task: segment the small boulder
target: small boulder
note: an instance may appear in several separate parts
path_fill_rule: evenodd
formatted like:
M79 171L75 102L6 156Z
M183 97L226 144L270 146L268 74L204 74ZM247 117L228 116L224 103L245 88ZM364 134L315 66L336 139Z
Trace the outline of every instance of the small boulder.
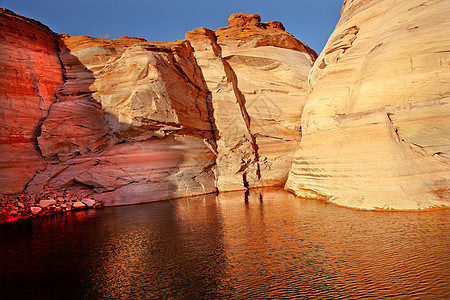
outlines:
M39 202L39 206L42 208L46 208L52 205L55 205L56 203L57 202L53 199L48 199L46 200L42 200Z
M75 202L74 204L73 202L72 208L75 210L77 210L85 208L87 206L84 203L80 202Z
M256 26L260 27L261 25L261 17L257 14L252 14L252 15L245 13L234 13L236 14L232 14L228 19L228 22L229 26L243 27L248 26Z
M88 208L92 208L95 204L95 200L87 198L86 198L81 201L81 202L87 206Z
M40 213L42 210L42 208L40 207L31 207L30 210L32 214L32 215L36 215Z

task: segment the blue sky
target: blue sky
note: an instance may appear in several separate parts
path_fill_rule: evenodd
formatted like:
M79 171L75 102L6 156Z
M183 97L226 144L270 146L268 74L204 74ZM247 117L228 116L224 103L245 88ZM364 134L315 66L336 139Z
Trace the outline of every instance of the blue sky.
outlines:
M72 35L83 35L114 38L125 35L145 38L149 41L170 41L184 38L184 33L198 27L205 27L213 30L226 26L228 16L235 12L258 13L261 17L263 22L274 21L281 21L289 32L293 34L296 38L306 43L319 53L322 49L340 17L340 10L344 0L280 0L276 1L236 0L219 1L215 0L173 0L126 0L122 1L112 0L0 0L0 6L10 9L17 13L37 20L48 26L57 33L66 33Z

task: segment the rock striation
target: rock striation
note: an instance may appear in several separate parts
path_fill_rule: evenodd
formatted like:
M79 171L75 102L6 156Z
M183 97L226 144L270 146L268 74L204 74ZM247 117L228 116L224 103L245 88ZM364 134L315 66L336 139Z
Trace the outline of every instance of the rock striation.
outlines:
M267 185L283 185L287 177L292 156L300 137L300 118L307 94L307 76L316 56L315 52L286 32L280 22L261 23L259 15L237 14L230 16L229 26L215 32L200 27L186 34L186 40L163 43L151 43L139 38L123 37L112 40L79 36L57 35L41 24L14 14L2 9L1 16L9 26L2 26L3 64L15 64L11 67L5 66L9 77L17 81L23 77L31 78L31 82L24 84L23 95L13 103L21 107L10 111L11 104L2 108L6 116L13 114L25 119L34 100L37 117L27 119L27 130L21 129L27 144L10 146L11 134L3 134L5 147L13 147L22 157L12 152L0 165L5 183L0 188L0 193L20 193L24 188L28 194L43 194L47 190L64 192L100 201L106 206L140 203L221 191L238 190ZM46 38L41 44L25 39L13 30L28 26ZM24 63L20 55L30 52L30 59L37 53L47 60L35 62L37 75L29 75L29 62ZM1 91L0 95L9 100L14 94L15 82L11 81ZM18 119L3 118L2 129L8 130L21 124ZM29 172L26 176L6 175L16 173L19 167ZM6 184L6 180L17 181L16 185ZM17 61L9 59L8 56L18 56Z
M280 186L285 183L291 164L291 158L300 139L300 116L308 94L307 75L316 57L314 51L285 31L283 25L279 22L261 23L260 16L238 13L229 17L229 27L219 28L214 32L204 28L198 28L186 34L186 38L194 48L194 55L201 69L209 95L208 99L213 115L217 145L216 175L218 191L240 190L262 186Z
M302 118L302 140L296 153L286 188L299 196L323 199L340 205L361 209L385 209L416 210L450 205L449 189L450 183L450 121L450 71L449 66L450 24L448 18L450 7L445 0L392 1L388 0L376 1L346 0L341 11L341 18L324 49L316 61L309 75L309 83L312 90L304 108Z
M11 10L0 8L0 135L0 193L15 193L24 189L28 181L32 179L38 169L46 164L37 145L36 137L40 134L40 125L47 116L49 109L55 100L55 91L63 82L63 71L58 54L59 50L57 36L48 27L34 20L14 14Z
M124 37L111 40L84 36L57 35L39 22L17 15L6 9L0 9L0 170L1 211L12 219L67 210L67 201L79 208L141 203L202 194L271 186L281 186L301 197L320 199L352 208L411 210L450 206L450 122L450 105L449 6L446 0L345 0L341 13L341 19L320 56L286 31L280 22L261 22L260 15L240 13L231 15L227 26L214 31L201 27L186 33L185 39L168 43L152 43L140 38ZM70 199L61 204L54 199L65 195Z
M177 197L208 193L215 191L213 167L215 163L215 145L206 100L206 92L190 44L184 41L168 43L149 43L141 39L123 37L115 40L62 36L60 40L60 57L65 69L66 80L57 93L58 100L51 108L48 116L42 125L42 133L38 138L38 144L49 164L30 181L27 189L32 192L38 192L44 188L61 189L88 195L103 201L103 205L120 205L154 201Z

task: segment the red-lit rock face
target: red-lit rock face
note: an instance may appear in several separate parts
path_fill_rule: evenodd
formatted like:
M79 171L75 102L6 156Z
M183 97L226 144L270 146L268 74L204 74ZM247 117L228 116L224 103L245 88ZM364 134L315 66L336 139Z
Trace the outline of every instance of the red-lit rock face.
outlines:
M20 192L33 176L37 168L46 164L39 154L35 139L39 132L39 124L47 115L49 108L55 100L55 90L63 83L62 68L58 56L58 43L55 34L45 26L38 22L15 14L0 7L0 153L0 193Z
M24 189L39 193L47 189L72 192L79 195L91 194L108 205L117 205L160 200L215 191L214 179L215 147L201 72L193 56L193 50L186 41L167 43L148 43L143 39L124 37L113 40L84 37L57 36L44 26L2 9L2 70L6 70L9 81L2 81L2 106L4 113L2 120L2 157L0 163L2 181L0 193L20 192ZM64 83L61 62L64 67Z
M31 103L20 102L23 106L16 114L22 118L28 118L27 123L5 118L4 123L12 127L26 124L37 130L27 132L27 143L16 146L11 159L17 167L28 170L28 175L10 172L10 180L22 180L21 185L0 192L19 192L26 186L28 192L40 193L48 189L92 196L107 205L131 204L213 192L217 188L222 191L269 185L282 185L286 179L290 164L290 158L298 142L300 118L307 91L306 86L308 72L315 58L315 52L286 32L280 22L261 23L259 15L235 14L229 18L230 26L213 31L199 29L187 34L187 40L164 43L149 43L142 39L125 37L112 40L78 36L61 35L57 37L42 25L4 10L3 18L18 23L4 29L7 45L17 40L17 45L10 52L25 49L18 54L49 53L50 44L53 48L52 57L59 69L59 78L47 93L35 118L28 117L33 111ZM33 41L14 38L14 29L33 25L42 28L51 40L35 45ZM31 81L23 83L25 93L39 99L43 93ZM9 76L18 82L29 73L26 66ZM36 59L37 72L52 70L48 62ZM40 74L29 77L48 81L53 77L44 77ZM3 57L4 63L13 64L16 60ZM15 93L10 89L3 92L8 98ZM19 151L29 160L16 159ZM5 161L0 167L9 167L9 162ZM277 89L273 88L271 82L277 82ZM60 61L64 68L64 76L61 72Z

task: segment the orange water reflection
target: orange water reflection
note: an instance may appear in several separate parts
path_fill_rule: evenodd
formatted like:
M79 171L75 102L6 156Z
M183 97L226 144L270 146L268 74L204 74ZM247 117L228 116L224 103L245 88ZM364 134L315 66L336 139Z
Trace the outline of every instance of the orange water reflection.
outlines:
M76 293L88 298L185 298L200 299L223 298L326 298L343 299L364 297L379 298L389 297L408 298L450 298L449 280L450 272L449 210L416 213L410 212L368 212L351 210L317 201L299 199L279 189L252 190L248 195L242 192L225 193L136 206L112 208L96 211L94 215L79 215L35 221L30 227L32 239L16 240L7 259L0 263L0 271L13 268L9 263L26 268L37 260L51 268L55 258L48 259L49 245L54 245L73 259L70 263L76 272L69 273ZM43 277L53 282L67 275L65 270L56 269L55 275L27 272L33 281L24 281L22 273L9 273L5 284L13 284L14 276L33 287L33 292L38 291ZM32 248L34 260L27 261L27 248ZM23 262L15 261L19 247ZM61 243L63 235L67 240Z

